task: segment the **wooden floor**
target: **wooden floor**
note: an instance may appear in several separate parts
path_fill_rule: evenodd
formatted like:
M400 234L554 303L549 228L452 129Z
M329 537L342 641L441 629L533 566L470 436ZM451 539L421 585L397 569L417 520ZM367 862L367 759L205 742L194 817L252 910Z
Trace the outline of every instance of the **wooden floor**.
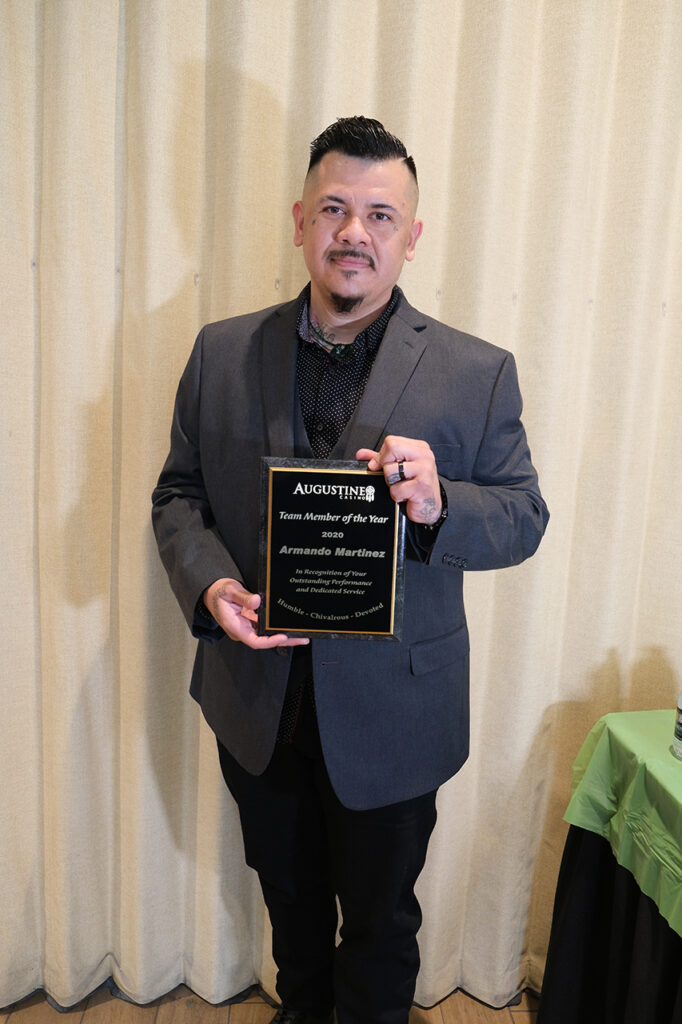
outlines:
M254 991L246 1001L230 1006L214 1006L201 999L184 986L180 987L152 1004L138 1006L112 996L107 988L100 989L78 1006L66 1013L60 1013L51 1007L43 995L35 995L0 1012L0 1024L104 1024L268 1024L276 1011ZM457 992L431 1010L413 1009L409 1024L536 1024L537 999L525 993L520 1006L494 1010L460 992Z

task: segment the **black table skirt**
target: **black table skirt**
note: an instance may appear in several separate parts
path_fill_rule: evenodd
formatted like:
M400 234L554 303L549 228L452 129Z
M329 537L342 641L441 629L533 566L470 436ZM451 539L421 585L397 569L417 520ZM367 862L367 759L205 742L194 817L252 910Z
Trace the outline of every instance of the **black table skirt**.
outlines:
M630 872L618 865L608 842L594 833L570 826L557 885L547 962L538 1016L538 1024L682 1024L682 939L667 923L652 900L642 893Z

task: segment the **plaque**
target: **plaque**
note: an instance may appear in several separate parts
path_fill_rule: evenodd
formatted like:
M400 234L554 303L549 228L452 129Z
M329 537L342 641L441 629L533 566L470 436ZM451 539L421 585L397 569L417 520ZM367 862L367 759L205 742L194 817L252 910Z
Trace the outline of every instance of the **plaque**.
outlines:
M258 630L262 635L283 632L293 636L401 639L404 575L405 517L399 505L392 499L382 472L369 472L364 462L262 458L261 555L259 587L261 595Z

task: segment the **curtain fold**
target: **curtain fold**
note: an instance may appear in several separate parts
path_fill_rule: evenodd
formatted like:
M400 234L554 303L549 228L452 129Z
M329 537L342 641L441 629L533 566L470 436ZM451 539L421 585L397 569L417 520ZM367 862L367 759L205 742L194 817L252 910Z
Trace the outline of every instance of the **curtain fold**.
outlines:
M361 112L379 118L406 142L418 165L424 235L400 283L418 309L513 351L519 366L528 435L553 520L537 556L517 569L466 577L472 651L472 754L465 768L438 794L439 820L418 890L424 910L417 1001L430 1005L458 987L499 1006L525 986L541 986L573 759L592 722L609 710L673 706L682 684L680 525L682 322L682 9L675 1L411 0L194 0L6 1L0 8L0 97L6 125L2 145L2 498L3 574L0 856L0 1006L43 986L60 1005L72 1005L109 976L134 1000L149 1001L183 981L209 1001L225 1000L258 980L273 989L268 924L255 878L244 865L237 813L220 779L214 741L187 692L194 647L159 564L149 524L149 497L166 453L174 391L201 324L285 300L307 280L288 212L301 189L310 139L337 117Z

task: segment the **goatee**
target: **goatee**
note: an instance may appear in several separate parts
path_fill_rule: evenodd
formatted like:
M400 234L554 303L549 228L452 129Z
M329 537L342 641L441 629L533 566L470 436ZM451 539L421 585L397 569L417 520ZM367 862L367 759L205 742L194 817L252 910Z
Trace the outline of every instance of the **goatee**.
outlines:
M341 315L350 313L359 305L364 301L365 295L349 297L341 295L337 293L331 293L331 299L336 313Z

